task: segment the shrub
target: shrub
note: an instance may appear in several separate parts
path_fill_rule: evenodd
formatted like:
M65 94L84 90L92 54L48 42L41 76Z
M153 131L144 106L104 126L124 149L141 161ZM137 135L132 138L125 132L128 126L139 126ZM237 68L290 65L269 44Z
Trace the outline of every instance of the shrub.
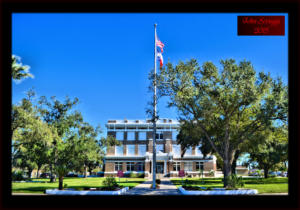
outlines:
M241 176L239 177L238 178L236 174L231 174L230 176L226 177L227 181L227 189L237 189L237 187L244 187L244 183L242 178Z
M125 173L125 177L136 178L144 178L144 173L138 173L130 172L131 173L127 174L127 177Z
M208 174L210 176L214 176L215 175L215 171L214 170L210 170Z
M138 178L144 178L145 174L143 173L139 173L138 176Z
M16 171L18 172L13 172L12 175L12 181L19 181L24 180L24 178L21 171Z
M131 173L125 172L123 175L123 177L129 178L132 172Z
M130 172L129 177L132 178L138 178L139 176L139 174L137 173Z
M68 186L65 182L64 187L65 188L69 187Z
M188 186L189 184L187 179L185 179L183 183L182 181L182 187L184 187L184 188Z
M105 186L103 187L109 190L113 190L119 186L117 183L116 179L114 177L110 176L108 177L106 177L104 181L101 183Z

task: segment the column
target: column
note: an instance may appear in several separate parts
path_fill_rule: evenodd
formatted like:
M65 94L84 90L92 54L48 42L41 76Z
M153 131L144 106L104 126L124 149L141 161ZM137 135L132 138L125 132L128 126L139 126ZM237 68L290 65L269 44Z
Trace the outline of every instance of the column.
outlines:
M164 160L164 174L168 173L167 172L167 167L166 160Z

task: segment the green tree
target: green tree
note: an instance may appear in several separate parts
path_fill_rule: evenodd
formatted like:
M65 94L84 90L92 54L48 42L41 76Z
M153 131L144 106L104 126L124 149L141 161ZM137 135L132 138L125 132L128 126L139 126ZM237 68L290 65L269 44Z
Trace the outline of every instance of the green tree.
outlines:
M175 68L170 62L160 71L158 84L160 96L169 96L169 107L176 107L180 115L180 121L192 123L197 128L199 137L196 144L207 142L212 148L223 159L224 186L227 187L226 177L231 174L231 169L235 153L244 142L257 132L263 131L267 127L275 120L286 120L287 116L287 88L280 79L274 80L269 75L261 72L256 76L256 72L250 62L244 60L237 65L233 59L225 60L221 60L222 70L219 71L215 65L211 62L205 62L200 69L196 59L192 59L186 63L180 62Z
M59 190L63 190L63 181L64 177L69 171L73 170L76 164L75 161L76 160L74 146L74 145L70 143L73 141L63 141L62 139L58 139L60 140L54 142L55 151L54 156L55 154L55 160L54 169L59 179ZM69 138L72 139L73 137Z
M63 181L64 177L68 172L73 170L78 171L84 170L85 178L88 168L90 171L101 163L104 156L104 152L103 151L105 147L110 146L116 145L120 144L115 138L110 136L106 137L107 138L102 137L98 140L99 135L101 132L100 127L93 128L92 126L85 122L77 128L77 131L73 130L69 137L64 140L56 141L56 148L57 150L55 160L56 160L55 169L58 175L59 179L59 189L61 190L63 187Z
M93 126L89 125L88 123L84 122L80 127L78 132L79 136L77 139L78 140L74 143L76 144L77 156L78 166L80 170L83 166L84 176L86 178L87 174L88 169L90 172L101 163L103 155L103 153L102 149L99 144L97 138L100 133L101 133L100 126L99 126L94 129Z
M23 169L27 168L29 179L31 176L31 171L36 167L38 172L45 163L46 165L49 155L49 147L51 143L55 137L55 134L51 128L39 118L38 114L37 107L33 105L33 97L35 96L35 92L32 90L27 91L27 97L22 99L21 103L18 105L13 105L12 112L12 162L13 166L23 168Z
M29 68L31 68L27 65L23 65L21 62L21 58L15 55L12 55L12 78L16 80L20 80L24 78L28 78L29 77L34 78L34 76L29 72Z
M57 100L55 96L52 96L50 102L45 96L41 96L39 100L39 111L44 122L45 122L56 130L57 134L61 141L66 141L73 135L74 129L78 128L80 124L83 120L81 113L77 111L72 111L73 107L78 103L78 99L76 98L73 100L67 97L63 102ZM51 148L51 156L49 159L49 166L51 174L50 182L55 182L55 178L53 175L53 168L59 167L59 164L63 162L64 158L57 162L58 153L61 152L62 154L64 150L58 151L59 142L53 141ZM61 147L64 148L64 146Z
M270 170L274 170L278 168L280 164L288 160L288 131L286 125L281 127L274 127L265 131L259 132L254 136L255 140L252 141L257 143L257 146L253 146L248 148L248 152L250 153L250 162L257 162L259 168L264 170L264 177L268 179L268 174Z

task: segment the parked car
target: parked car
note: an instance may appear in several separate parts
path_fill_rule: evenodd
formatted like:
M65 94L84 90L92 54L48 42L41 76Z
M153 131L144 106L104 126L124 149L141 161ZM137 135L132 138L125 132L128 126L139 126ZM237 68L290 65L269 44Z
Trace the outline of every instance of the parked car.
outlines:
M73 173L69 173L65 176L68 177L78 177L78 174Z
M50 173L42 173L40 176L40 178L50 178Z
M104 177L104 172L100 171L102 172L97 172L97 177Z

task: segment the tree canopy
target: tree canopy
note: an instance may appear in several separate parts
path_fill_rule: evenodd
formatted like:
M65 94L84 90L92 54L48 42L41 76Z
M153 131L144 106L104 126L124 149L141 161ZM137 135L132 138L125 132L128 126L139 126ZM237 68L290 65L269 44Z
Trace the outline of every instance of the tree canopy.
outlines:
M16 80L19 80L30 77L33 78L34 78L33 74L30 73L29 70L30 67L27 65L23 65L21 62L21 58L15 55L12 55L12 78Z
M186 143L182 144L184 147L192 145L209 145L222 159L224 163L224 176L226 177L231 174L231 167L234 155L240 145L257 133L262 131L275 123L275 121L287 121L287 88L280 79L272 79L270 75L262 72L256 73L256 72L250 61L242 61L237 65L234 59L221 60L220 62L222 69L218 69L212 62L206 62L200 67L194 58L189 61L185 62L180 62L175 66L170 62L159 72L158 79L159 95L169 97L169 106L177 108L181 121L185 122L185 126L195 127L196 137L189 138ZM225 180L224 185L228 185Z

